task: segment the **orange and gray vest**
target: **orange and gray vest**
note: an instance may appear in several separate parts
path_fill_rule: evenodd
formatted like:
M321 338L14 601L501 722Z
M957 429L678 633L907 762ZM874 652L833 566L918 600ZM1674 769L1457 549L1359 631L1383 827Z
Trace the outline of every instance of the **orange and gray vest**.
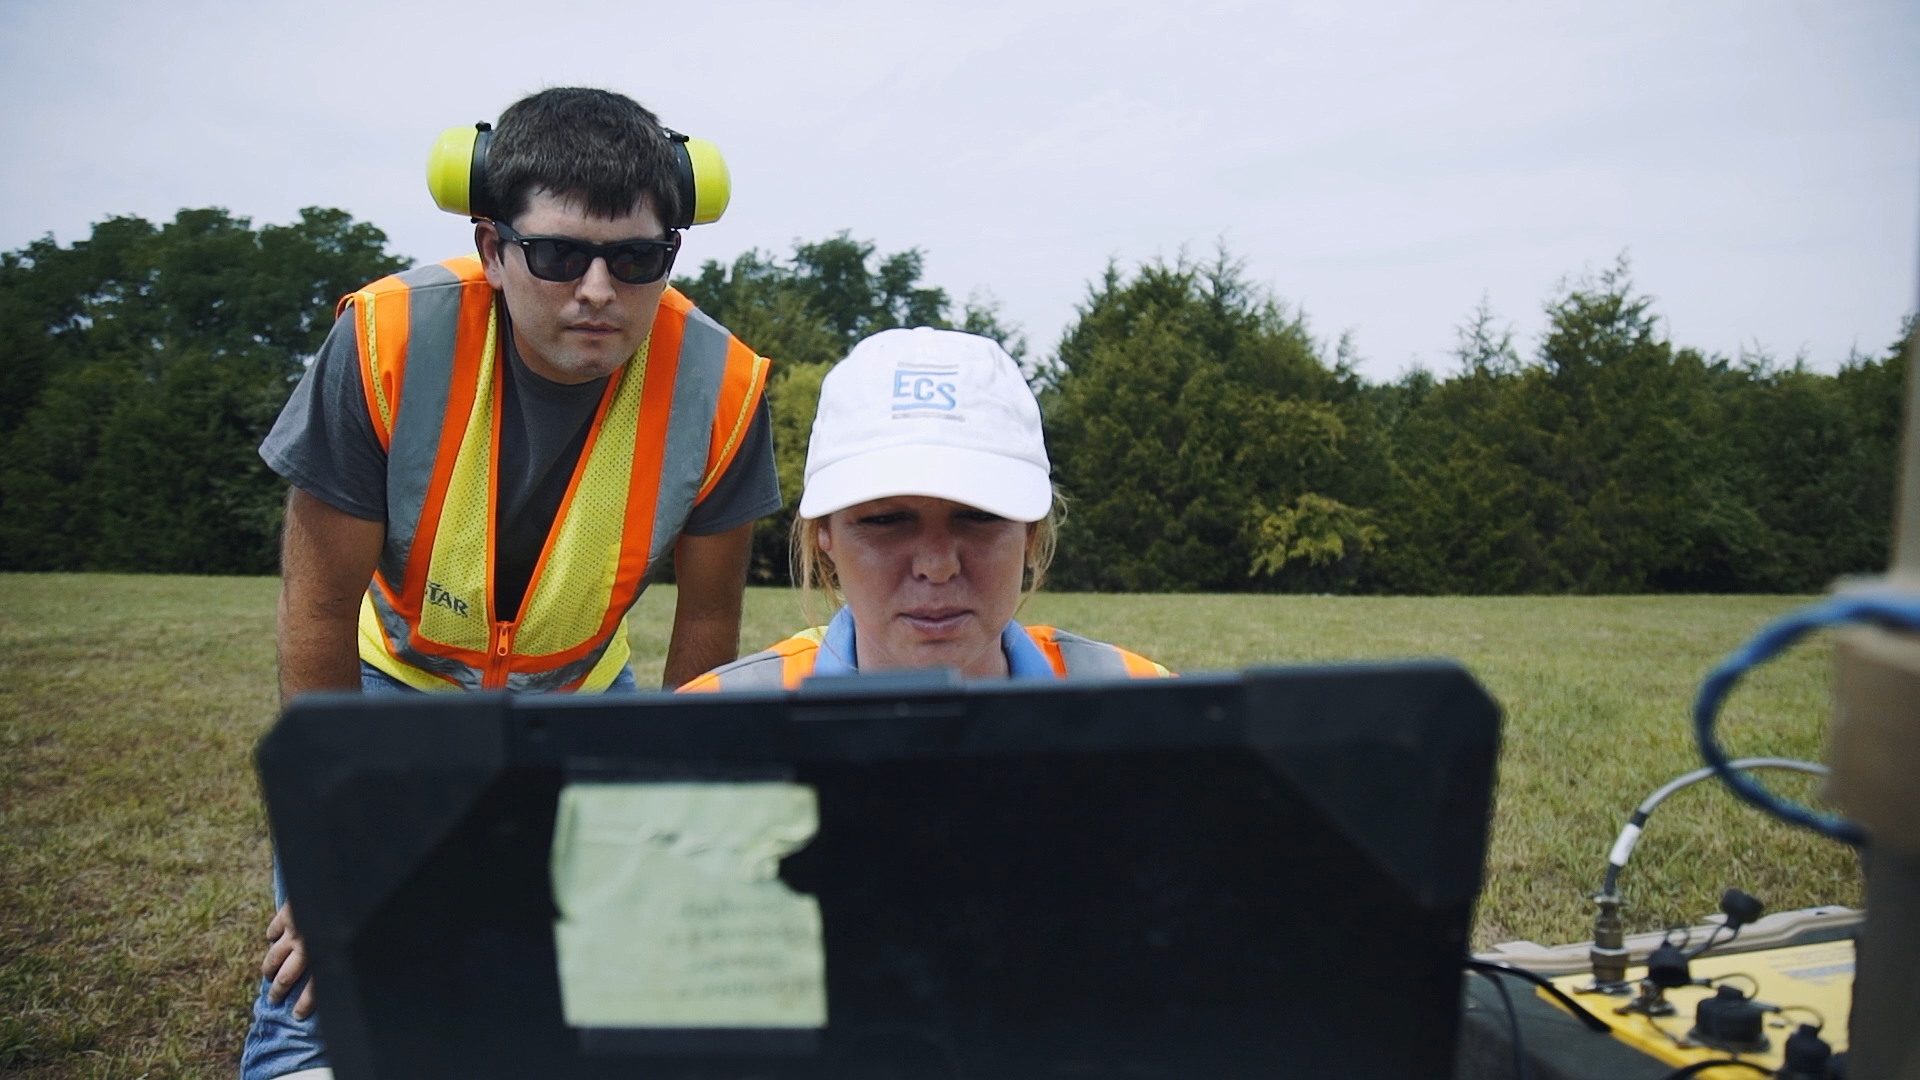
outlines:
M815 627L707 673L680 687L680 692L765 691L797 688L814 670L826 627ZM1163 678L1172 675L1166 667L1130 651L1047 626L1025 626L1024 631L1043 652L1058 678Z
M339 302L343 318L351 310L367 407L388 457L386 536L381 558L359 613L359 656L368 663L410 686L427 690L595 691L604 689L627 664L630 652L625 616L678 537L693 507L711 491L734 458L764 391L769 364L670 288L665 292L648 341L609 381L515 620L496 620L493 581L502 352L498 306L480 263L469 257L416 268L375 282Z

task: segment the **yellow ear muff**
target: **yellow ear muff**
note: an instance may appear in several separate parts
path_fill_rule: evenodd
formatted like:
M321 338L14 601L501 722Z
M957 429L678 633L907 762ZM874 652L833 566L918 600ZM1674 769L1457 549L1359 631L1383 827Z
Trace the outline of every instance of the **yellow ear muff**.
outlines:
M470 126L449 128L440 135L430 152L427 164L427 184L436 205L447 212L470 217L487 217L485 171L486 153L492 137L491 125L483 122Z
M730 203L731 189L730 172L717 146L706 140L690 137L683 145L688 158L693 181L692 211L690 224L696 225L712 223L721 217Z
M681 206L678 220L668 223L675 230L713 222L723 214L730 201L730 174L718 148L706 140L692 138L667 128L666 133L675 152L677 180Z

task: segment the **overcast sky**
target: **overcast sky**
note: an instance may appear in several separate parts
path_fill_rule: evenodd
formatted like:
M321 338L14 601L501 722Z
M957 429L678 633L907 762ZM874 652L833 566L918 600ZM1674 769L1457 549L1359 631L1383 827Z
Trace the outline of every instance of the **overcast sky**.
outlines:
M1727 354L1756 347L1831 369L1854 347L1881 352L1915 302L1920 240L1920 5L1911 0L1523 3L830 3L116 3L0 1L0 250L49 234L69 243L110 213L165 219L182 206L221 205L260 224L289 221L303 205L339 206L386 229L397 252L433 260L470 249L470 226L434 209L423 185L424 153L441 128L488 118L530 89L578 82L622 90L654 108L669 125L718 142L734 170L735 199L724 221L689 233L681 267L848 230L888 251L919 246L931 280L959 298L989 289L1045 354L1106 262L1209 254L1219 240L1329 340L1350 329L1369 377L1391 378L1414 361L1449 371L1455 331L1484 294L1530 354L1556 281L1626 253L1677 342Z

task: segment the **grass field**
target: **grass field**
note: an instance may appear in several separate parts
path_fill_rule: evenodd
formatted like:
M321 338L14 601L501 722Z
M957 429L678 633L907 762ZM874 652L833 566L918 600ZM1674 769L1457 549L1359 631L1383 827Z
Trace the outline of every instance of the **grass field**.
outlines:
M268 840L248 755L273 718L273 580L89 576L0 576L0 1074L27 1078L233 1076L269 909ZM1468 663L1508 711L1486 891L1475 931L1476 945L1518 937L1557 943L1587 937L1589 905L1613 832L1644 793L1695 763L1684 715L1694 686L1709 664L1800 597L1380 598L1041 595L1021 616L1121 643L1184 671L1343 658L1449 655ZM1776 909L1861 899L1852 855L1764 820L1707 784L1673 798L1654 819L1625 880L1636 930L1706 915L1724 885L1744 887ZM1825 650L1817 643L1760 672L1730 706L1723 728L1733 750L1819 758L1828 707ZM635 619L636 670L643 684L659 678L672 591L659 588L644 598ZM798 602L784 590L751 590L743 640L751 650L800 626ZM1774 778L1781 790L1808 799L1810 783Z

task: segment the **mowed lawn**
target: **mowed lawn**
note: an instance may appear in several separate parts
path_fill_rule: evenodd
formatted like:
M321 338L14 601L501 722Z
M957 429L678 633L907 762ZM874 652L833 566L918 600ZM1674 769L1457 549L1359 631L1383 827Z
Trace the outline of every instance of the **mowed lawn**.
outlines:
M0 575L0 1074L25 1077L233 1076L270 907L268 839L249 756L273 717L273 579ZM1805 597L1387 598L1040 595L1021 615L1129 646L1181 670L1228 669L1254 664L1441 655L1463 660L1505 706L1507 723L1486 888L1474 937L1478 946L1515 937L1555 943L1588 937L1589 904L1613 834L1641 796L1696 763L1685 715L1693 689L1708 666L1764 623ZM1827 842L1771 824L1706 783L1672 799L1653 820L1625 880L1636 930L1711 913L1720 888L1737 884L1777 909L1861 900L1854 857ZM1820 758L1829 703L1825 645L1817 641L1756 675L1729 708L1723 731L1735 751ZM786 590L751 590L742 646L754 649L803 625L799 602ZM670 587L647 595L635 616L636 669L643 684L658 678L673 599ZM1772 775L1780 790L1811 799L1813 783Z

